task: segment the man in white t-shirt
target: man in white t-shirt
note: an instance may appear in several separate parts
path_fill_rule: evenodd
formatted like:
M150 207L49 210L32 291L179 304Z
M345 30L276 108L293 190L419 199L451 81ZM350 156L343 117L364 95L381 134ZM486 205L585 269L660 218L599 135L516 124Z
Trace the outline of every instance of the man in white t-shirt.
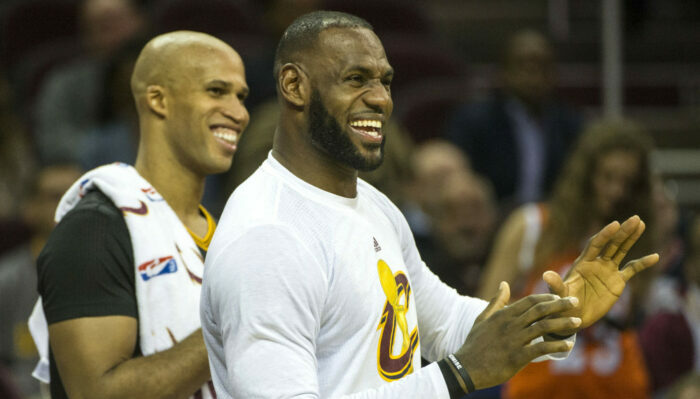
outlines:
M657 254L630 263L619 272L618 265L645 227L636 216L621 225L614 221L593 238L566 280L550 271L544 277L556 294L533 295L508 305L509 287L504 282L491 302L460 296L436 277L421 260L404 217L384 195L357 177L358 170L370 170L380 165L385 141L382 128L393 110L389 87L394 74L379 40L365 20L347 14L322 11L304 15L291 24L278 45L274 69L281 111L272 151L261 167L230 196L207 255L200 311L213 379L219 398L341 397L356 398L451 398L504 382L534 358L568 351L574 343L568 337L601 317L614 303L630 276L656 262ZM421 357L434 362L421 369Z

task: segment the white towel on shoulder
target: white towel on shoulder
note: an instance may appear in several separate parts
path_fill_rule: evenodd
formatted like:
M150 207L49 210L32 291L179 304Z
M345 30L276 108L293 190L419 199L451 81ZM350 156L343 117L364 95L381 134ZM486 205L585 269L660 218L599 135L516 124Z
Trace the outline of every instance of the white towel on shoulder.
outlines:
M117 208L121 209L130 234L134 254L135 282L139 316L139 328L141 352L145 356L168 349L201 327L199 309L203 263L203 258L194 240L171 208L150 184L132 167L125 164L117 163L99 167L87 173L71 186L59 203L56 213L57 222L74 207L88 191L97 189L110 198ZM29 320L30 330L39 350L41 359L33 375L44 382L49 382L48 355L48 330L42 306L39 301ZM210 385L204 385L197 397L212 398Z

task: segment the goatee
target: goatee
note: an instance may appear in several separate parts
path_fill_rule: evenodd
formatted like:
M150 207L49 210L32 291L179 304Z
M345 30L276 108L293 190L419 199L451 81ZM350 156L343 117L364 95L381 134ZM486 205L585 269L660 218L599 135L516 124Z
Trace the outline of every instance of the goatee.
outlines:
M382 140L381 144L377 144L373 147L379 147L380 152L379 157L374 158L370 157L366 157L361 154L360 150L355 147L347 133L342 128L335 118L331 116L322 101L319 92L314 88L312 91L311 100L309 106L309 130L312 144L317 148L323 151L336 160L359 171L365 172L374 170L380 166L383 160L386 137ZM371 148L368 144L366 148Z

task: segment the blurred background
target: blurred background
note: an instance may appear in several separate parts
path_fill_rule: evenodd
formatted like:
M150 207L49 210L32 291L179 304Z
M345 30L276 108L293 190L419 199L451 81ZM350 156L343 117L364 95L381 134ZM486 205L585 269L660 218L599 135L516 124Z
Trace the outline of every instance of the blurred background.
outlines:
M246 104L252 116L229 173L209 178L204 204L217 216L231 191L254 171L270 150L277 115L272 65L276 43L286 26L297 16L316 9L345 11L366 18L374 27L396 72L392 90L395 111L387 127L387 157L381 169L362 176L387 194L406 215L423 257L433 271L463 294L487 295L484 285L502 279L525 288L528 275L552 264L539 255L578 250L587 237L611 219L646 214L650 251L660 252L663 264L635 291L618 330L633 332L641 354L638 362L645 397L670 397L684 394L682 383L697 388L700 353L700 260L700 60L700 2L696 0L86 0L1 0L0 5L0 398L40 397L39 386L28 376L36 356L25 323L36 297L34 261L52 227L51 215L61 194L81 172L114 161L133 163L138 139L135 111L128 84L133 64L145 42L156 34L183 28L210 33L231 44L242 55L251 92ZM529 239L534 261L509 271L503 264L499 242L514 253L526 253ZM498 388L469 397L518 397L518 390ZM544 244L560 230L573 248ZM522 217L532 204L540 206L539 218ZM578 232L566 228L585 223ZM527 227L534 219L540 230ZM543 231L538 237L522 232Z

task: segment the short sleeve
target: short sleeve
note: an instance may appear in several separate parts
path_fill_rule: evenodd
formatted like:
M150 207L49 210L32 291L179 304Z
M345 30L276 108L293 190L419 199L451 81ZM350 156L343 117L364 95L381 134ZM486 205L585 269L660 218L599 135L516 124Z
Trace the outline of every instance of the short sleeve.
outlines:
M219 250L210 249L206 262L202 296L203 334L208 347L214 382L225 386L224 390L234 397L278 397L304 393L318 395L316 348L316 338L320 328L322 310L327 291L327 277L325 269L310 252L299 238L287 228L277 225L264 225L249 229ZM270 376L275 376L275 384L268 384Z
M61 220L52 233L38 260L38 289L42 299L47 320L49 324L75 318L120 315L138 317L135 290L133 254L129 233L120 211L101 192L91 192L70 212Z

